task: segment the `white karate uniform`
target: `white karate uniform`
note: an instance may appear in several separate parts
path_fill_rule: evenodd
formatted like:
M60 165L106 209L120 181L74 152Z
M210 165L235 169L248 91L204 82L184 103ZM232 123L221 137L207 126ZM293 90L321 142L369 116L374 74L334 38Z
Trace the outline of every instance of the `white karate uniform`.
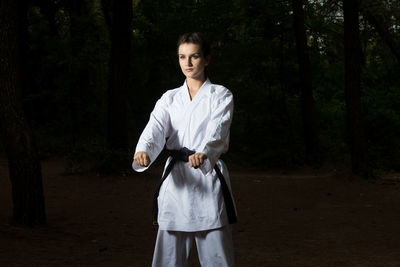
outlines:
M194 239L196 243L197 252L201 266L206 267L234 267L234 261L232 237L230 225L228 225L222 228L207 231L193 232L167 231L163 230L159 230L157 237L155 249L153 258L152 267L183 267L187 266L189 254Z
M166 238L164 233L173 233L170 231L191 232L208 231L212 230L226 232L224 226L228 225L228 220L220 183L213 167L217 163L230 189L230 180L226 165L219 159L220 155L228 150L229 140L229 131L232 119L233 107L233 96L228 89L220 85L213 84L207 79L200 88L195 97L191 100L186 82L180 87L166 92L157 102L150 116L149 121L140 137L135 152L142 151L147 152L152 164L164 147L170 150L178 150L184 147L204 154L208 157L199 169L190 168L187 162L177 162L161 187L158 199L158 212L159 236L163 234L164 245L157 238L155 253L169 242L173 242L174 237ZM142 167L133 162L132 166L134 170L141 172L149 167ZM171 158L169 158L164 166L167 166ZM231 265L215 265L219 266L233 266ZM173 247L180 250L175 244ZM162 264L158 266L170 266ZM225 256L225 252L220 254Z

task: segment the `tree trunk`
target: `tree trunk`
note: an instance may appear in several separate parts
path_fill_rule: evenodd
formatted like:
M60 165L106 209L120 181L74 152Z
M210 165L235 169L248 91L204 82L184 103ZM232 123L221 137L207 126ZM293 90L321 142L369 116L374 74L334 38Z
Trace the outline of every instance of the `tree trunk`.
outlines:
M367 147L362 114L361 93L361 85L360 81L361 69L361 50L359 24L359 0L343 0L344 22L344 39L345 61L345 89L346 111L346 122L348 138L348 142L350 150L352 167L353 173L367 178L370 174L367 157Z
M25 31L20 28L26 25L21 22L25 19L18 16L22 14L18 9L24 9L25 5L24 1L11 0L2 0L0 6L0 56L1 60L0 69L0 116L1 134L8 158L9 174L12 187L13 211L13 218L16 223L28 226L33 226L45 224L46 220L41 170L39 159L31 130L25 118L22 105L21 91L22 87L22 82L25 78L21 69L21 43L24 42L20 33Z
M82 136L82 128L84 130L87 119L85 114L85 109L90 99L88 92L89 84L90 86L89 75L89 71L88 66L79 61L84 54L87 46L87 17L90 10L88 0L69 0L65 3L69 13L70 25L70 46L72 53L73 60L71 60L70 73L70 82L69 103L71 114L71 134L73 138L73 144L75 145Z
M101 5L105 21L106 25L111 29L112 21L112 4L113 0L101 0Z
M112 3L111 41L111 53L109 67L108 104L108 118L107 141L108 147L113 150L126 150L128 145L127 130L127 100L129 83L131 46L133 8L131 0L123 0L118 1L114 0Z
M296 40L297 53L299 66L299 71L301 87L301 95L303 130L305 146L306 160L307 163L314 163L319 160L318 154L319 154L318 138L317 131L313 96L312 79L310 63L308 52L307 40L306 36L303 4L303 0L293 0L292 2L294 19L293 22Z

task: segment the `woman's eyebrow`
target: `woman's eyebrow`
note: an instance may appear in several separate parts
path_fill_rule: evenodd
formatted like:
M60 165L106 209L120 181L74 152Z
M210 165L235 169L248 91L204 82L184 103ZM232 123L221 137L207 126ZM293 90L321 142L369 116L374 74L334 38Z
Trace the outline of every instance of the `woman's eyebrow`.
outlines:
M190 56L197 55L201 55L201 52L198 52L194 53L188 55ZM179 56L182 56L180 55L184 56L187 54L182 54L178 53Z

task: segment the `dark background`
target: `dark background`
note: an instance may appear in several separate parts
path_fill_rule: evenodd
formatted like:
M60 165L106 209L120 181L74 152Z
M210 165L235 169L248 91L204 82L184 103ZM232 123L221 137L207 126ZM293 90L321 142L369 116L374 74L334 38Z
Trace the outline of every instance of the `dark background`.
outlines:
M132 154L136 142L156 101L164 91L180 86L184 80L178 65L176 55L176 40L180 34L190 31L203 31L212 42L213 50L209 76L212 82L226 86L233 92L235 99L235 111L231 137L230 160L266 168L289 167L305 164L305 153L301 107L301 85L299 77L293 21L292 3L288 1L249 1L245 0L169 1L142 0L133 2L132 34L126 75L128 91L121 93L127 101L127 126L123 130L128 137L127 147ZM35 135L41 157L67 154L72 161L89 160L99 167L107 161L107 109L110 104L108 97L110 62L112 40L106 16L113 16L111 1L34 1L27 4L28 31L26 41L27 51L24 57L27 73L23 101L25 110ZM343 13L341 1L311 1L305 3L305 25L311 70L320 157L323 164L338 164L350 166L349 150L346 144ZM399 63L375 28L360 11L361 74L362 104L369 160L373 169L398 170L400 161L400 104ZM399 3L383 2L371 2L377 16L392 15L385 23L398 43L399 19Z
M9 160L10 176L14 188L41 188L41 175L38 160L56 156L67 157L66 172L74 172L88 167L104 173L129 172L136 142L157 99L167 90L180 86L185 81L177 63L176 40L180 34L190 31L205 32L213 46L212 62L208 70L209 77L213 83L224 85L233 92L235 101L234 119L231 131L231 147L227 159L234 164L265 169L288 168L305 165L320 168L326 166L340 166L350 169L355 174L367 178L382 171L396 171L400 169L399 64L399 3L390 1L258 1L237 0L203 1L140 1L21 0L2 3L1 90L1 133L4 151ZM15 190L14 199L26 194ZM32 177L34 182L24 187Z
M236 266L399 266L400 166L400 35L400 2L387 0L266 1L262 0L139 0L1 0L0 6L0 193L0 266L150 266L157 228L151 225L152 196L161 176L164 154L146 173L133 173L130 166L136 143L158 98L167 90L180 86L184 80L177 61L175 40L184 32L201 31L209 37L213 46L212 61L208 70L210 81L228 87L234 94L235 106L229 153L223 157L228 163L239 222L233 226ZM193 250L188 266L200 266Z

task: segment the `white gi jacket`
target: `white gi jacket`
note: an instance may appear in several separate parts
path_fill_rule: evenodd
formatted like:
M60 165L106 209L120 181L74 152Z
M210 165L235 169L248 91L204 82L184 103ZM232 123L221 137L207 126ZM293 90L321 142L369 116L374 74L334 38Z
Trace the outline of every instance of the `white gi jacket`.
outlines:
M166 92L157 102L150 116L149 121L140 137L135 152L143 151L147 153L152 164L166 144L167 149L178 150L184 147L207 155L207 159L199 169L190 168L188 162L177 162L161 187L158 199L158 219L159 229L190 232L215 229L228 224L228 220L220 183L213 167L217 163L230 189L230 180L226 165L219 159L220 155L228 150L230 125L232 120L233 106L233 97L231 92L223 86L212 84L208 78L200 88L195 97L191 100L186 82L180 87ZM149 167L142 167L133 162L132 166L134 170L140 172L145 170ZM169 158L164 166L167 166L171 158Z

